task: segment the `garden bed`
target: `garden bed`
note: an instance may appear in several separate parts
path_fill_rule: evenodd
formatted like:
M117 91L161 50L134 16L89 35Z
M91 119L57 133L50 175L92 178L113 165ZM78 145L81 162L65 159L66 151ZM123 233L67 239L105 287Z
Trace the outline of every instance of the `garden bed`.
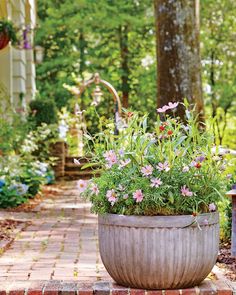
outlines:
M224 274L229 280L234 281L236 282L236 259L235 257L231 257L231 244L229 243L223 243L220 245L220 249L217 261L217 266L222 270Z

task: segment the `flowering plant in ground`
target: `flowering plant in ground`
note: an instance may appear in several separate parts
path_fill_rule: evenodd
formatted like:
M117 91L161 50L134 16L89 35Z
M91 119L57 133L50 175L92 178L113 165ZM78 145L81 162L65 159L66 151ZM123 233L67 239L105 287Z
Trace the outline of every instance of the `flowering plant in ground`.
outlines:
M42 184L48 184L53 182L54 178L54 174L49 165L49 164L35 160L36 161L32 161L26 158L24 158L18 155L12 155L10 156L0 157L0 208L13 207L25 202L30 198L34 197L39 191Z
M217 211L217 203L225 191L226 185L226 159L218 155L217 150L212 154L214 139L211 131L204 131L199 129L196 120L186 108L186 123L181 121L166 114L166 110L173 110L178 107L178 103L171 103L157 110L159 114L154 129L151 133L147 125L148 120L147 116L141 117L135 113L126 112L126 126L120 132L118 136L113 135L112 129L101 132L94 137L86 136L93 145L91 151L93 163L99 163L103 169L99 178L93 178L90 182L78 181L78 187L83 195L92 201L92 211L99 214L108 213L131 215L163 215L196 214Z

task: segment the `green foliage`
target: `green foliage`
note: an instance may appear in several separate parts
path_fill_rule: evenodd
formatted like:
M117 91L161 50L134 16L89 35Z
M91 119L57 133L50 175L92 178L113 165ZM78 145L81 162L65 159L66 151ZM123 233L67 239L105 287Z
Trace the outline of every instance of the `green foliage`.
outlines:
M236 57L235 53L236 49L234 33L236 28L235 16L236 14L236 2L233 0L221 1L223 0L210 0L201 2L201 12L202 24L201 31L202 53L203 75L203 82L206 90L204 94L205 98L205 103L210 111L209 116L215 118L214 126L214 130L216 141L222 145L227 145L235 149L236 147L236 142L234 132L236 125L235 117L236 113L236 106L235 102L236 92Z
M221 202L219 203L220 215L221 239L224 241L229 241L231 237L232 221L232 205L231 198L226 198ZM235 186L236 182L236 158L232 156L231 163L231 164L226 171L228 180L229 180L227 184L227 191L231 190L234 184Z
M12 150L18 151L19 150L24 139L24 137L28 129L26 122L22 121L22 118L18 115L14 114L10 120L11 122L5 120L0 117L0 150L2 154L6 154L11 153Z
M38 161L39 160L32 161L32 158L30 158L14 155L0 157L0 208L14 207L20 204L26 202L30 198L34 197L39 191L42 184L52 183L54 179L54 175L49 165Z
M43 63L37 66L37 87L43 97L55 99L58 108L74 103L70 93L63 88L63 84L73 84L72 73L83 79L90 73L99 72L101 77L110 82L118 90L119 96L123 98L124 91L128 90L129 108L145 113L150 113L150 120L155 121L156 88L155 26L152 3L148 1L102 0L98 1L88 0L65 1L39 0L38 5L39 22L41 26L36 35L36 41L45 48L45 58ZM236 4L234 0L209 0L201 2L200 8L201 26L200 36L201 44L202 72L205 104L207 108L207 119L212 117L216 119L214 124L215 142L235 148L236 146L234 131L236 126L235 117L235 88L236 83L235 40L234 36L235 26ZM94 133L98 131L97 126L97 118L90 106L91 100L91 88L81 99L75 98L79 103L81 110L88 110L85 118L89 131ZM109 118L113 112L114 107L112 98L103 88L104 96L98 110L100 115ZM125 77L127 84L122 82Z
M214 139L210 130L206 132L199 131L196 122L187 110L188 125L166 116L163 122L158 117L153 133L148 133L147 117L140 118L137 114L127 113L128 119L118 137L112 134L113 126L108 130L102 131L94 137L86 135L87 139L93 143L92 153L92 162L97 162L104 168L100 177L95 178L84 193L93 202L92 210L97 213L107 213L143 215L162 215L195 214L207 212L216 209L215 203L222 199L226 188L226 174L223 164L227 161L226 157L220 158L217 153L213 156L212 151Z
M121 100L125 90L129 91L129 104L131 108L138 108L145 112L153 110L156 103L156 80L154 30L153 8L149 1L128 1L121 0L113 2L107 0L97 1L69 1L60 2L40 0L38 4L39 16L41 27L37 32L36 39L45 49L45 61L37 67L38 88L42 97L53 98L59 108L70 104L71 96L61 85L65 84L73 84L72 73L84 79L88 73L99 72L101 77L111 83L118 90ZM113 112L114 108L113 99L106 89L102 89L104 96L99 108L99 115L109 118ZM96 132L97 119L95 114L89 109L86 119L89 131ZM92 101L91 94L92 88L78 101L81 109L88 109ZM127 68L123 67L123 56L121 44L127 45L128 49L127 58ZM122 77L127 77L127 82L126 86L122 81ZM122 42L127 36L128 44ZM151 114L154 118L155 111Z
M54 100L50 99L35 99L37 100L32 100L29 105L31 110L28 118L31 123L35 126L37 127L41 125L42 123L51 124L57 123L58 119L57 114L57 110L56 105Z
M38 192L42 184L52 183L54 180L54 174L49 164L53 164L55 159L51 158L49 150L50 143L54 142L58 135L57 130L57 126L44 124L29 132L27 124L17 117L16 118L12 117L10 122L1 119L0 138L0 208L14 207L25 202L30 198L34 197Z

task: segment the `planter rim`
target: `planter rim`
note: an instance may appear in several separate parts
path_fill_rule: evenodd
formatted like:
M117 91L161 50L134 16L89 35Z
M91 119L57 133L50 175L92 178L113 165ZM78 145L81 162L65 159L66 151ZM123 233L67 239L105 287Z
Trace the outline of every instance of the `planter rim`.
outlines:
M210 213L206 213L200 214L195 217L192 215L181 215L159 216L145 216L127 215L111 214L107 213L107 214L98 216L99 224L106 225L114 225L126 227L157 228L157 227L164 228L183 228L191 226L192 227L203 226L207 226L217 224L219 221L219 212L212 212Z

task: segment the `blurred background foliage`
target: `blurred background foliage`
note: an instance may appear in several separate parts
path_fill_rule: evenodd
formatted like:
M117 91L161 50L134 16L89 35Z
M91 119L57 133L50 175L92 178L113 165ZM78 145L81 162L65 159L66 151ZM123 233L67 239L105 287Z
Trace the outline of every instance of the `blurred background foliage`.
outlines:
M81 109L88 109L92 100L90 91L86 91L81 99L76 99L63 87L63 83L74 85L73 74L83 79L87 77L89 73L99 72L101 77L111 83L118 91L124 106L150 114L152 119L155 120L156 112L156 96L155 31L153 2L148 0L139 1L135 0L126 1L122 0L102 0L98 1L88 0L38 0L38 13L40 25L36 35L36 43L45 48L45 55L44 62L37 66L37 87L42 99L54 99L58 109L67 106L72 112L74 103L78 101ZM215 118L215 133L218 143L236 148L236 138L233 133L236 125L235 115L236 111L235 97L236 93L236 64L235 60L236 48L236 2L232 0L203 0L200 7L201 25L201 51L204 98L207 116ZM114 107L111 95L104 91L103 99L98 109L100 116L111 117ZM89 130L96 132L97 117L90 109L86 118Z

